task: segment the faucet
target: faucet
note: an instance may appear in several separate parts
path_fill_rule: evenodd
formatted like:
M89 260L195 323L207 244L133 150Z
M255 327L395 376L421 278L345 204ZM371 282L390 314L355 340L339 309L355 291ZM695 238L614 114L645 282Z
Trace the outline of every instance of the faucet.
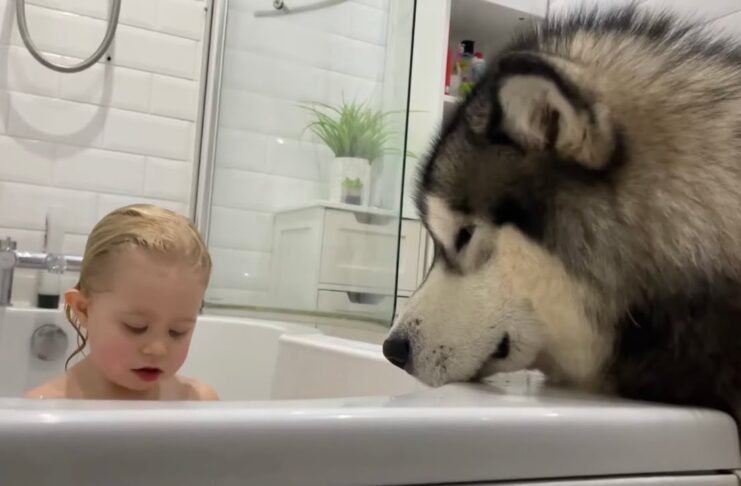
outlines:
M4 240L0 240L0 308L10 306L11 302L14 270L17 268L43 270L53 273L61 274L67 271L80 271L83 257L39 252L23 252L17 251L17 242L8 237Z

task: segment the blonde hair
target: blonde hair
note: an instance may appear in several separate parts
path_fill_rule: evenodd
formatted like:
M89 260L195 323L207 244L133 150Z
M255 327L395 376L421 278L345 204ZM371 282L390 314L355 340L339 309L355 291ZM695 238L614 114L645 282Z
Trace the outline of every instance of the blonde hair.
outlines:
M101 289L102 276L106 274L108 259L113 253L139 248L177 259L182 262L191 266L197 271L203 272L206 285L210 277L212 262L205 243L196 228L187 218L174 212L154 205L144 204L135 204L116 209L101 219L93 229L87 240L78 282L75 288L85 295ZM73 357L82 352L87 343L87 335L82 331L78 318L66 302L64 308L68 320L75 328L78 338L78 348L70 355L65 364L66 369Z

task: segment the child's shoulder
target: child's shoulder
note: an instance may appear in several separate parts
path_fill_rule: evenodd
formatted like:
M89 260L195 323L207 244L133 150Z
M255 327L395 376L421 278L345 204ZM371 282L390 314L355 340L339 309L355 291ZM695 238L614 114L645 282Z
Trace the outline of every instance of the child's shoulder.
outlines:
M29 399L60 399L67 398L67 378L65 374L63 376L41 385L26 392L23 397Z
M220 399L217 393L212 387L205 383L195 379L182 376L176 376L176 380L181 388L181 393L185 400L192 400L211 401Z

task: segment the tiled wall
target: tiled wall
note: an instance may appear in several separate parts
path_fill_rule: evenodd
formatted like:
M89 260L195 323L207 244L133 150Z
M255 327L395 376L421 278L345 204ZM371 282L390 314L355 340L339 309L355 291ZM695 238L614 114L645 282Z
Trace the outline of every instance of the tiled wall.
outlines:
M315 12L268 18L256 18L253 13L257 10L271 10L271 2L263 0L230 0L226 37L214 189L209 244L216 265L209 292L209 301L248 305L262 305L267 296L272 250L273 214L280 209L327 197L326 170L333 155L325 146L316 143L304 129L308 118L295 104L307 101L338 103L343 99L365 101L378 106L381 102L385 72L389 10L388 0L353 0Z
M207 0L122 0L122 15L111 62L74 75L59 74L40 66L24 49L15 26L14 0L0 0L0 237L12 236L23 250L41 250L44 217L48 204L65 204L70 215L65 251L81 254L87 233L98 219L113 208L136 201L154 202L184 212L188 211L195 143L197 107ZM281 18L254 18L253 11L271 9L270 0L231 0L225 60L211 243L217 266L212 287L218 297L258 305L265 295L272 247L272 220L275 210L311 199L326 198L326 168L333 154L302 131L306 120L294 104L299 101L339 102L343 96L381 103L387 58L390 0L353 0L319 12ZM56 62L76 62L93 51L104 35L108 0L27 0L27 14L34 41ZM686 13L700 12L715 24L741 36L741 4L736 0L717 0L698 3L693 0L643 0L650 6L670 5ZM22 294L33 285L28 273L21 273L16 280ZM551 0L554 12L573 1ZM616 3L620 0L598 0L602 3Z
M59 74L38 64L24 48L15 24L15 0L0 0L0 237L10 236L17 240L21 250L41 250L46 209L49 204L63 204L68 210L68 233L65 243L67 253L81 254L87 234L98 219L116 207L138 201L153 202L187 214L192 179L204 33L207 0L124 0L111 62L101 63L79 74ZM107 24L108 0L27 0L27 18L33 39L52 61L69 64L89 55L99 45ZM28 272L17 277L16 297L23 299L32 285Z

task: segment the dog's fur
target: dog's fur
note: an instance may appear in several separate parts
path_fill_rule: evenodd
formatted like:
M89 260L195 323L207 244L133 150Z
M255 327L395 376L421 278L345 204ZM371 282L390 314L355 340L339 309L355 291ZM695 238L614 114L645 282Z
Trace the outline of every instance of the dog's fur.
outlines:
M537 367L557 383L641 399L715 407L738 415L741 393L741 49L737 44L665 14L648 14L633 6L605 12L583 10L542 24L513 43L491 62L487 73L444 129L420 174L417 202L420 214L437 247L433 267L394 326L388 340L408 340L411 352L404 369L430 385L469 380L499 371Z

